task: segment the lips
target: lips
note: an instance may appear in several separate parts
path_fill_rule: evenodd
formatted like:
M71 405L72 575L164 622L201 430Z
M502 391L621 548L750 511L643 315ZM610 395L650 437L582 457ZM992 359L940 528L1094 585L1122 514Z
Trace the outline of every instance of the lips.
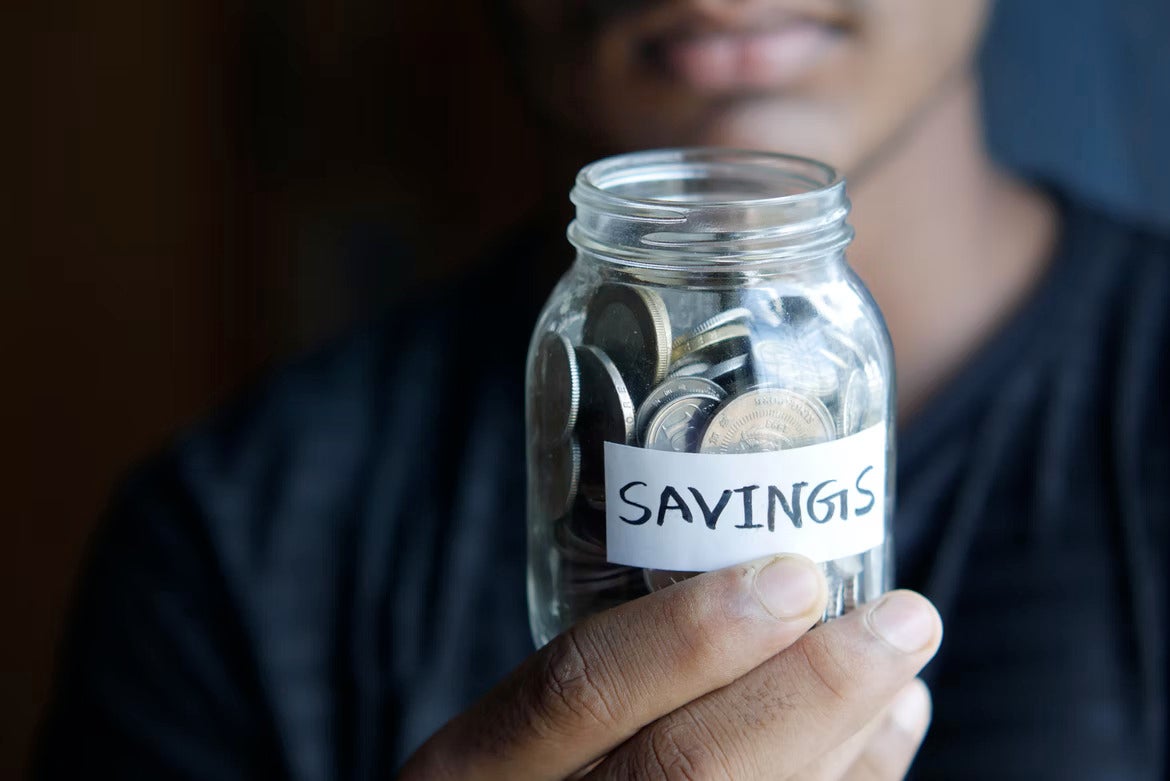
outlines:
M795 86L860 28L861 16L854 0L772 0L758 3L701 3L695 2L663 3L627 18L626 32L640 41L638 48L644 64L660 77L697 92L726 93L780 89Z
M699 90L718 92L726 91L780 88L795 84L829 52L840 36L838 31L823 24L807 21L793 21L768 30L746 30L711 32L692 36L676 36L657 41L658 66L670 77Z
M722 92L745 90L778 89L796 84L833 50L843 36L841 28L816 21L795 19L763 29L749 27L667 35L654 40L648 48L653 64L667 77L701 91Z

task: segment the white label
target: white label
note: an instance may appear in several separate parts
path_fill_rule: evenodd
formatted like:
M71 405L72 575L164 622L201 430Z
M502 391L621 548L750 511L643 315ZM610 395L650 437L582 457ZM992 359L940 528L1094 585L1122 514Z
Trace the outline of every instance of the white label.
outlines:
M606 542L608 562L626 565L680 571L703 571L720 568L773 553L794 552L820 562L864 552L882 543L885 535L886 429L881 423L849 437L822 444L767 453L741 454L702 454L666 452L610 443L605 443Z

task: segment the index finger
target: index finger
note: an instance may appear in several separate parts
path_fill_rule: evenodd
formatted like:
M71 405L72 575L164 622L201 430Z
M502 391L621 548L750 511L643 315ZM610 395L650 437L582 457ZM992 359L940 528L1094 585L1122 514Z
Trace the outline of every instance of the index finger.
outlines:
M559 636L523 664L485 698L439 731L404 768L402 778L563 778L607 753L647 724L706 693L730 683L797 640L818 620L826 600L826 587L818 567L802 557L787 554L704 574L587 619Z

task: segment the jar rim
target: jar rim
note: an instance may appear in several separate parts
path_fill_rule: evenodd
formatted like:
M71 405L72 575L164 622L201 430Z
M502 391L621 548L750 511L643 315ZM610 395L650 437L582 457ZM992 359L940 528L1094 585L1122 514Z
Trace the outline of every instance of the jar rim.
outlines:
M845 179L834 167L811 158L785 153L735 148L709 147L679 147L630 152L602 158L581 168L576 178L573 199L592 196L616 205L623 203L635 207L641 206L671 208L689 207L718 208L762 207L786 204L822 197L829 191L844 187ZM679 182L697 179L689 174L699 168L720 165L744 174L751 172L758 177L770 174L775 184L799 182L807 185L807 189L760 196L718 200L641 197L634 197L615 192L616 187L632 184Z
M615 262L662 268L707 266L729 268L775 263L779 261L824 256L843 249L854 235L846 220L850 209L843 178L833 167L812 159L783 153L708 147L640 151L604 158L581 169L570 197L576 208L576 217L568 228L568 238L578 249Z

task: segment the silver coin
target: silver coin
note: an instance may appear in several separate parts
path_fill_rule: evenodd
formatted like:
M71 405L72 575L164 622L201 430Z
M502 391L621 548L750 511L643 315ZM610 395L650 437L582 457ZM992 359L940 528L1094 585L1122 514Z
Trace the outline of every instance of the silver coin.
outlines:
M867 428L880 422L885 419L887 398L886 384L877 361L867 361L863 366L868 394L868 403L860 425L862 429Z
M672 374L683 367L700 361L712 365L749 351L751 340L751 329L744 322L733 322L703 332L687 338L678 345L672 352L673 363Z
M760 340L752 346L752 357L757 379L763 383L823 397L834 395L839 389L839 379L836 366L822 355L795 339L774 339Z
M639 407L636 414L635 427L639 441L644 441L645 428L651 417L666 403L677 397L685 395L703 395L714 396L720 399L725 397L726 393L721 386L709 379L698 377L679 376L668 378L651 392L644 402Z
M593 346L581 346L576 351L581 381L581 399L577 422L577 436L580 442L582 459L581 482L591 490L604 485L604 442L630 444L634 438L635 406L617 368L603 350Z
M857 575L844 580L843 599L843 612L849 612L855 609L858 605L859 579Z
M817 316L818 312L816 307L811 300L803 296L795 295L780 296L776 304L777 311L781 314L782 319L790 325L801 325L811 320Z
M540 455L537 467L543 517L551 519L560 518L568 512L577 495L581 470L581 450L576 440L571 438L562 445Z
M835 425L825 405L817 399L783 388L769 388L748 391L729 400L715 413L701 439L700 453L742 453L767 452L810 445L831 440L835 432Z
M647 424L643 445L646 449L676 452L695 452L698 439L714 412L719 406L722 397L710 395L690 395L676 398L663 405Z
M863 371L855 370L848 375L841 398L840 427L840 436L849 436L861 431L865 416L869 407L869 391L867 379Z
M534 355L533 377L535 385L532 397L533 413L537 439L542 448L552 448L566 440L570 435L575 425L579 407L580 393L580 379L575 351L569 340L560 334L548 333L541 340Z
M602 349L618 369L632 398L640 401L666 376L671 356L671 327L665 304L657 293L647 288L621 284L607 284L600 287L588 304L583 330L583 343Z
M716 383L720 386L734 392L745 390L751 385L753 377L750 357L746 355L741 355L722 362L712 367L702 376Z
M692 363L683 364L676 367L672 366L669 378L700 376L710 370L711 364L701 360L697 360Z
M690 330L688 333L676 338L672 346L673 350L680 350L688 339L692 339L699 335L724 325L746 320L750 321L753 317L753 310L743 307L739 307L721 312L709 318Z
M845 608L845 582L829 569L826 564L822 564L827 586L828 597L821 621L825 622L843 615Z

